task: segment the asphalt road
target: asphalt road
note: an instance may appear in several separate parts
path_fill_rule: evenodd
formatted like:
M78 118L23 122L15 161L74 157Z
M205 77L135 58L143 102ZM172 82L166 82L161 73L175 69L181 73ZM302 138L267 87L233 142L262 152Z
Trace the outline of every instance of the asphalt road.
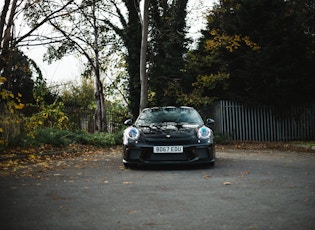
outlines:
M58 159L50 161L48 165L44 163L39 163L34 166L28 165L9 175L3 173L0 177L0 229L30 229L35 230L68 229L176 229L180 230L189 229L243 229L315 229L315 153L282 152L274 150L251 150L217 149L217 155L218 159L215 166L208 168L192 167L145 168L133 170L123 168L119 151L104 150L95 154L89 154L67 159Z

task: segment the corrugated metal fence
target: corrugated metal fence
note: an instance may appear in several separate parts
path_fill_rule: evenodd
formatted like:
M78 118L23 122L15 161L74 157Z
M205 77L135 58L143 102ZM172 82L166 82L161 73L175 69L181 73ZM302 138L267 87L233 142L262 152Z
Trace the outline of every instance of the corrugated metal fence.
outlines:
M246 106L235 102L227 101L218 101L214 106L215 130L226 136L230 137L234 140L274 141L310 140L315 140L315 104L303 106L293 106L285 110L279 110L271 106Z

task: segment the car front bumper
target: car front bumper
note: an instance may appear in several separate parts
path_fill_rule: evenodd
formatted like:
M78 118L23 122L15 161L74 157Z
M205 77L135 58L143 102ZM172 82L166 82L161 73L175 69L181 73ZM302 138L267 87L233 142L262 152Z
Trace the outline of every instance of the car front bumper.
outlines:
M147 164L155 165L168 164L181 164L179 165L186 164L209 164L214 165L215 161L215 150L213 144L195 145L183 145L183 153L153 153L153 146L149 146L144 144L138 144L130 146L126 145L124 147L123 159L123 163L127 166Z

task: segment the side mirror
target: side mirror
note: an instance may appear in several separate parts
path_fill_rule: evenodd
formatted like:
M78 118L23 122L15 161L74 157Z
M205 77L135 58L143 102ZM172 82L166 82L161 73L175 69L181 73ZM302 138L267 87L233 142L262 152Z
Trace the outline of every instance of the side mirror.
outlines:
M215 121L213 119L209 118L206 120L207 125L211 125L215 123Z
M124 123L124 125L131 126L133 123L132 119L127 119Z

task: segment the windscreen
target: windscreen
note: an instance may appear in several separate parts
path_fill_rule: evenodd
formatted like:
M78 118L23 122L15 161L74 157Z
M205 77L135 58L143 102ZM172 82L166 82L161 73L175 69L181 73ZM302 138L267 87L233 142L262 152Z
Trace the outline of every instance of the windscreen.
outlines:
M201 118L199 114L195 109L188 107L160 107L158 108L152 108L143 110L142 112L139 116L136 122L137 127L138 126L143 126L152 124L169 123L186 123L203 124L203 120Z

